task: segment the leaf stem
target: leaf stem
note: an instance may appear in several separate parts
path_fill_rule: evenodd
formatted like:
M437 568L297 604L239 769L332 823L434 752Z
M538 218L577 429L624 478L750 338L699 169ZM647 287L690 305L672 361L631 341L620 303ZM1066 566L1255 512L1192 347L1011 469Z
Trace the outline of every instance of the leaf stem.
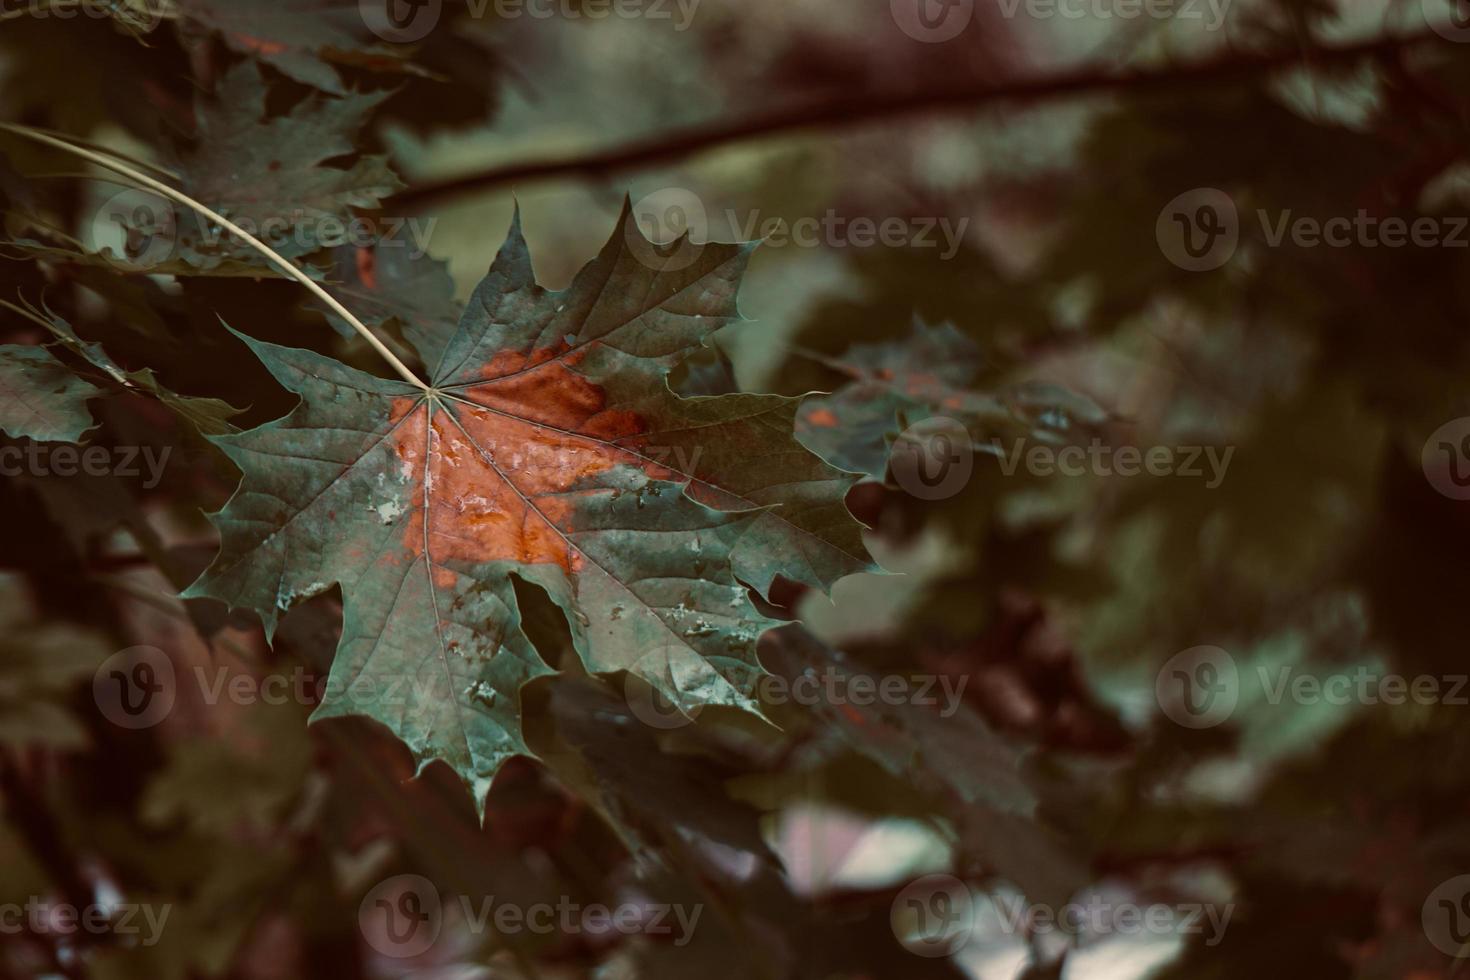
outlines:
M417 377L368 327L328 292L304 273L300 268L227 218L179 191L106 154L94 151L29 127L0 122L0 131L12 133L69 153L130 178L142 186L191 209L229 231L254 248L289 277L298 281L353 327L389 364L401 378L421 390L428 391L428 385Z

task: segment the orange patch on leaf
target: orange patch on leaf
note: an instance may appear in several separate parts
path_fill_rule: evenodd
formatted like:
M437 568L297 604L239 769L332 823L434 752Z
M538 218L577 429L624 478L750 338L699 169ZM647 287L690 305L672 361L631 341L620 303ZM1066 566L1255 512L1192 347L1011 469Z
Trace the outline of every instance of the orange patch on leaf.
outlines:
M268 56L282 53L288 50L288 45L278 42L268 41L243 34L233 34L233 39L248 50L264 56Z
M817 409L807 415L806 420L809 425L820 428L836 428L839 424L839 420L833 412L827 409Z
M613 440L636 435L643 427L634 412L607 410L604 391L573 369L586 350L567 355L567 346L554 348L542 348L526 356L515 352L499 352L485 368L487 382L465 390L463 396L490 409L562 430L605 440Z
M376 262L375 255L370 248L357 248L355 255L356 270L365 287L370 290L376 290L378 287L376 275Z
M906 380L906 389L909 394L919 394L926 391L938 381L933 375L921 373L913 373Z
M552 356L519 359L530 368L509 368L505 382L458 390L431 413L426 400L415 398L396 399L390 417L398 425L392 441L406 479L416 482L412 512L404 531L404 545L416 556L428 549L437 585L451 585L454 575L441 567L447 563L510 560L525 564L552 563L570 572L580 567L582 558L568 540L578 497L615 493L611 486L600 486L598 478L620 465L638 466L652 478L667 478L667 471L643 461L609 440L636 436L642 426L634 413L605 410L605 393ZM495 359L503 368L516 360L503 354Z

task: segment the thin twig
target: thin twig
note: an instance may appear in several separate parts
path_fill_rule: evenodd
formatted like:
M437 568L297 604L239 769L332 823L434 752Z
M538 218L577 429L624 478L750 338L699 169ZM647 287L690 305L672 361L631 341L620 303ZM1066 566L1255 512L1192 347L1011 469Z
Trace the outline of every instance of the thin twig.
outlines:
M560 156L509 164L411 187L391 198L398 205L420 204L461 193L561 177L596 177L685 158L715 147L799 130L864 125L904 115L964 112L991 105L1032 103L1050 99L1124 91L1170 90L1180 85L1228 80L1290 67L1310 58L1314 67L1355 60L1374 54L1447 39L1431 31L1337 45L1322 45L1208 60L1161 69L1106 71L1094 66L1053 75L998 84L987 82L940 90L858 95L820 104L798 106L732 122L698 126L581 155Z
M29 127L0 123L0 130L24 137L78 156L93 163L123 175L151 190L191 209L229 231L254 248L287 275L301 283L353 327L394 369L403 379L421 390L429 390L427 386L360 320L323 288L311 279L293 263L225 217L192 198L116 159L40 132Z

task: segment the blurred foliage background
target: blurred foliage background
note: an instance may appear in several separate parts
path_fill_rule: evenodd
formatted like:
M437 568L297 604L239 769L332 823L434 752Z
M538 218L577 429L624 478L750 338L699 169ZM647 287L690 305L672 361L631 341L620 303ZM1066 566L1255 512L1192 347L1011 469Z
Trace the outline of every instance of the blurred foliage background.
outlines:
M414 313L467 300L518 209L543 283L560 288L604 243L624 202L696 202L695 240L735 240L822 216L932 224L941 245L771 241L754 255L738 323L674 379L684 392L812 392L799 429L813 449L867 474L848 499L887 575L852 576L827 596L790 588L771 612L796 623L764 638L762 663L785 677L814 668L966 681L956 712L785 705L771 728L719 709L666 733L636 723L615 680L563 675L528 685L522 704L538 755L499 774L484 823L447 769L413 779L408 751L365 720L307 721L311 703L209 703L191 682L161 724L127 731L98 712L91 677L114 652L143 644L164 651L180 677L324 675L336 643L341 607L332 595L293 608L269 646L254 618L178 597L218 546L203 513L222 507L238 475L202 435L280 418L293 402L225 327L378 370L369 348L249 255L183 239L166 264L138 265L136 230L107 216L119 185L71 157L0 131L0 331L6 344L46 344L96 388L88 444L169 450L162 477L23 475L4 478L0 655L0 901L153 902L173 909L158 944L32 929L0 936L0 975L118 978L433 977L1441 977L1459 962L1431 943L1420 910L1437 885L1470 870L1470 732L1464 704L1275 703L1259 679L1283 667L1320 676L1364 670L1451 679L1466 670L1457 610L1470 592L1470 512L1423 463L1433 433L1470 412L1467 241L1402 247L1273 245L1257 216L1434 218L1445 229L1470 217L1470 49L1449 4L1283 0L1184 5L1200 16L1124 17L1102 2L1077 19L979 0L954 38L928 43L907 33L903 0L702 0L689 15L595 17L569 1L546 19L447 1L435 29L412 45L371 38L358 4L275 0L124 0L68 18L32 3L0 12L0 120L63 133L178 173L192 194L240 184L305 204L322 173L355 175L334 205L425 230L423 259L305 245L300 254L346 295L397 292L374 320L400 344ZM359 904L379 881L423 874L446 896L702 903L705 917L686 946L647 936L476 932L451 915L432 951L411 959L383 955L360 927ZM983 918L952 957L918 957L903 945L895 898L928 873L1051 906L1097 892L1148 903L1229 903L1234 917L1216 945L1191 934L1018 936ZM1225 477L1004 474L987 441L1018 426L1039 444L1232 448ZM976 442L973 477L943 500L909 494L886 465L904 427L931 417L957 417ZM1222 725L1176 725L1155 694L1170 658L1200 645L1226 649L1239 669L1239 704ZM1219 269L1183 270L1160 244L1160 212L1194 188L1221 189L1239 210L1239 247ZM222 143L231 90L294 122ZM565 626L531 588L520 597L549 663L565 652ZM824 411L852 444L832 445Z

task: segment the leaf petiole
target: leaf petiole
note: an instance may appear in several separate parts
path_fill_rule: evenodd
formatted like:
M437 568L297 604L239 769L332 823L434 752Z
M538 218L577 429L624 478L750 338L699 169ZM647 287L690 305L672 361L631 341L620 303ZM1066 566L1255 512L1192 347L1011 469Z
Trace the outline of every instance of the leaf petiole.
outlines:
M421 390L429 390L428 385L417 377L370 329L335 298L294 264L230 220L200 202L108 154L95 151L30 127L0 122L0 131L8 132L72 154L127 177L144 187L187 207L229 231L258 251L285 274L301 283L347 322L384 358L400 377Z

